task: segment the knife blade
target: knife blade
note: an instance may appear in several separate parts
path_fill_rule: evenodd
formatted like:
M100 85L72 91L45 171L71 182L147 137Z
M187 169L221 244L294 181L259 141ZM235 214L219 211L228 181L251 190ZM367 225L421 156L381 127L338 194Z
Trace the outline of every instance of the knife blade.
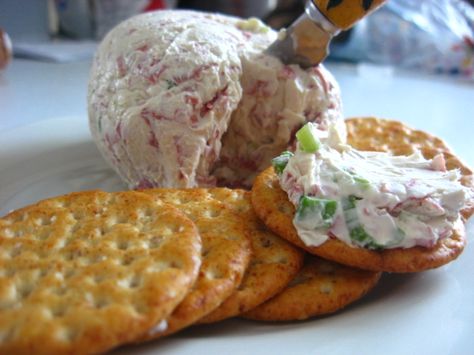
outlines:
M387 0L308 0L305 7L305 12L291 25L285 30L280 31L278 38L267 50L268 53L279 58L286 64L297 64L305 68L318 64L324 60L329 53L329 46L331 39L342 30L350 28L358 21L381 6Z

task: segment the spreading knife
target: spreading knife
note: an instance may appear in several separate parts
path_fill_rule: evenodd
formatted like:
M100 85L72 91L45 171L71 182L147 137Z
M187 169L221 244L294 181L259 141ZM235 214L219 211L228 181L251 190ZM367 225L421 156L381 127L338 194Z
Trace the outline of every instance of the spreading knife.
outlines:
M305 7L305 12L292 24L286 29L280 31L278 38L267 50L267 52L278 57L286 64L298 64L304 68L316 65L323 61L329 53L329 44L332 38L342 30L347 30L360 20L381 6L387 0L308 0Z

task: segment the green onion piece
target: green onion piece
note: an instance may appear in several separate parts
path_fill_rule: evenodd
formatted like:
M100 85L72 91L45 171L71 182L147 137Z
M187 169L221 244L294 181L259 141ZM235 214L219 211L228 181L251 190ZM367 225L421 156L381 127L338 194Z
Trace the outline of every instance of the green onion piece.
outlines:
M273 159L272 160L272 165L275 171L278 175L282 174L282 173L286 166L288 162L290 157L294 155L293 153L288 151L284 151L278 156Z
M322 215L323 219L326 220L330 220L331 218L331 222L335 214L337 209L337 201L333 200L324 200L325 202L324 209Z
M323 199L319 199L314 197L306 196L302 196L299 203L296 213L296 218L300 220L311 218L315 224L316 228L323 227L329 227L333 222L333 217L335 216L337 208L337 201L333 200Z
M318 138L313 134L310 124L305 124L303 127L296 132L296 137L298 141L300 144L301 149L305 152L309 153L313 153L317 151L318 150L320 146L320 142Z
M352 179L364 189L368 188L370 185L370 181L364 178L357 175L356 174L356 173L351 170L347 168L343 170L350 175L351 175Z
M356 207L356 202L361 199L353 195L351 195L342 200L342 204L346 223L350 236L351 240L357 245L361 247L370 249L377 250L383 249L383 246L378 244L373 237L368 234L361 225L359 220L357 216Z
M350 236L352 240L356 242L359 246L371 249L379 250L384 248L382 246L375 242L374 238L367 233L362 226L358 226L350 230Z
M354 209L356 206L356 201L362 199L354 195L350 195L346 198L343 198L342 200L342 204L343 210L345 210Z
M355 182L361 185L364 189L369 187L370 185L370 184L369 180L366 179L361 177L355 176L353 178Z

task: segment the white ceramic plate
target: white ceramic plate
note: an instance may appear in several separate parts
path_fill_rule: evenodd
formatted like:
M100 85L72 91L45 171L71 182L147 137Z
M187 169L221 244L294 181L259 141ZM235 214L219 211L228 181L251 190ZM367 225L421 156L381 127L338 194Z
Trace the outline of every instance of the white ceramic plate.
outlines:
M238 320L232 320L209 326L201 326L181 332L175 336L145 345L119 349L115 353L124 354L246 354L417 354L474 354L474 247L469 245L457 261L439 269L412 275L385 275L374 291L358 303L334 315L299 323L269 324ZM90 138L85 117L67 117L62 119L45 121L0 135L0 215L40 199L73 191L92 189L117 190L125 188L111 169L107 167ZM473 241L474 223L472 218L468 227L469 233L468 240Z

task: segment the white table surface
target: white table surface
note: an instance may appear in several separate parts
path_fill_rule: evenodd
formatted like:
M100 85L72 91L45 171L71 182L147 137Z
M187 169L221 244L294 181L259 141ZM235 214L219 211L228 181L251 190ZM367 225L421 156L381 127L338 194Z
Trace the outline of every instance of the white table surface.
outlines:
M341 87L345 116L370 116L370 115L401 120L413 127L425 130L444 139L470 166L474 166L474 149L471 141L474 130L474 84L444 77L430 76L413 73L394 73L389 69L364 65L360 66L335 64L330 63L328 67L333 72ZM5 72L0 74L0 131L3 132L43 120L69 116L73 119L87 121L86 95L88 76L90 65L89 61L61 64L15 59Z

